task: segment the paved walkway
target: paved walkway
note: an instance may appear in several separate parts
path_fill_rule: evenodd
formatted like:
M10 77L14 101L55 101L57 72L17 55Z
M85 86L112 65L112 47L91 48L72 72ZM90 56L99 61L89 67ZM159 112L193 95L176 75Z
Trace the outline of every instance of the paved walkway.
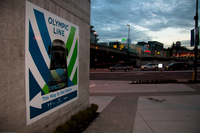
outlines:
M98 112L101 114L95 120L83 133L199 133L200 131L200 84L129 84L132 82L126 81L113 81L91 80L90 83L90 102L98 104L99 106Z

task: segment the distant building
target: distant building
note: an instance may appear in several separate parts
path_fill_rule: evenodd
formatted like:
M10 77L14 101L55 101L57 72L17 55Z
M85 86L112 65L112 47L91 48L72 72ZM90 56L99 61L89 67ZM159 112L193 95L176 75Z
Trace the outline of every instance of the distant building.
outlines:
M142 49L143 47L138 45L132 44L130 44L129 47L129 51L135 53L140 54L138 55L142 54Z
M141 53L149 55L151 54L151 50L149 48L149 44L146 42L138 42L137 46L143 47L142 48L142 52Z
M148 44L147 42L138 42L137 45L144 46Z
M163 45L164 47L163 43L162 43L155 41L148 41L149 46L149 50L154 51L162 51L163 49Z
M138 45L143 47L143 50L141 50L145 53L146 53L156 56L161 55L161 51L163 50L163 45L164 47L163 43L162 43L155 41L150 41L146 42L138 42L137 46Z
M179 41L176 42L176 47L181 47L181 42Z
M195 55L194 50L185 50L177 52L178 53L174 56L178 57L189 58L194 58Z

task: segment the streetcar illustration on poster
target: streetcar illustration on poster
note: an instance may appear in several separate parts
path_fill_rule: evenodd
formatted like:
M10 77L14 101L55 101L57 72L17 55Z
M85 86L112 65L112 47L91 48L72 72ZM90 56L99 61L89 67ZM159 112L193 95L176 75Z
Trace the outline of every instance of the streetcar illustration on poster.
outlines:
M26 19L25 54L25 58L26 90L26 99L27 125L28 125L42 118L74 101L78 99L78 85L79 75L78 71L79 67L78 62L79 57L78 53L79 37L79 27L39 7L27 1L26 2Z
M65 49L65 43L61 40L57 39L53 41L52 46L49 46L49 53L51 57L50 56L50 61L49 84L49 91L51 92L56 91L63 88L68 86L68 82L67 67L67 62L66 58L68 54L68 49Z

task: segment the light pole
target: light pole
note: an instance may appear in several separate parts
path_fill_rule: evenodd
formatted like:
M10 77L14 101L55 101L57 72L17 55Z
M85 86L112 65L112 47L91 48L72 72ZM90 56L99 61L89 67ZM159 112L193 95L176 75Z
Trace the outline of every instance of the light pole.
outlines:
M97 36L98 36L96 31L95 33L94 31L95 41L95 50L97 49ZM96 71L96 64L97 60L96 53L95 51L95 56L94 64L94 68Z
M197 80L197 56L198 52L199 38L198 23L198 0L196 0L196 16L194 17L195 23L195 32L196 30L195 37L195 49L194 47L195 55L194 64L193 79L195 83Z
M127 25L128 29L128 43L127 41L128 47L128 53L127 51L128 57L128 61L130 61L130 57L129 48L130 36L130 25Z
M97 32L94 32L95 40L95 48L97 43L97 37L96 39L97 35L98 37Z
M128 47L128 53L129 51L129 47L130 35L130 25L127 25L128 29L128 43L127 41Z

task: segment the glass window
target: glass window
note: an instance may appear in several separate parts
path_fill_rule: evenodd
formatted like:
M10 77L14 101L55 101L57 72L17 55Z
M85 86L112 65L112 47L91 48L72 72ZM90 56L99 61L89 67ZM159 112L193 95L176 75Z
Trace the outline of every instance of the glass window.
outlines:
M51 65L50 69L63 68L67 68L66 59L66 54L64 48L62 49L53 49L52 54L51 61Z

